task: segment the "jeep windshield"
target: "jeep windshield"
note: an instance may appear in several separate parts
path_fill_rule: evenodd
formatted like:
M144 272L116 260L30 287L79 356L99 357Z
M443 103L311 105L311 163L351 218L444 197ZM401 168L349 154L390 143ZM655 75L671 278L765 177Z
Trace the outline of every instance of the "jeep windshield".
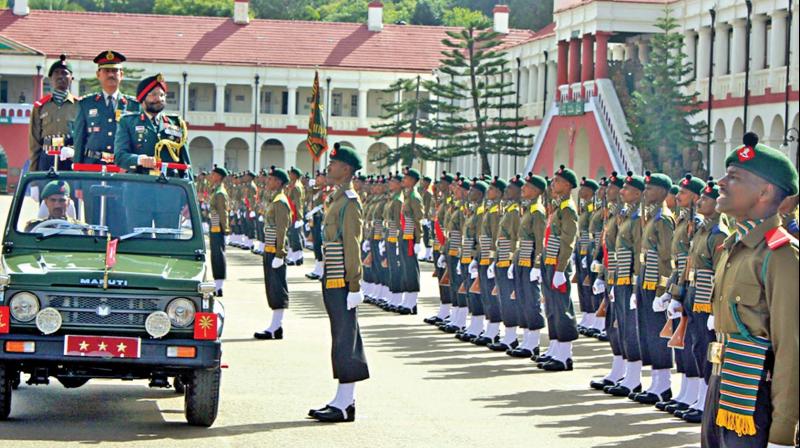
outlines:
M110 232L111 238L155 240L191 240L194 234L191 209L194 205L185 186L175 182L160 182L149 176L119 175L88 176L61 172L57 177L36 176L27 180L21 188L24 193L18 196L18 210L13 225L18 233L36 235L37 240L57 238L69 238L106 237Z

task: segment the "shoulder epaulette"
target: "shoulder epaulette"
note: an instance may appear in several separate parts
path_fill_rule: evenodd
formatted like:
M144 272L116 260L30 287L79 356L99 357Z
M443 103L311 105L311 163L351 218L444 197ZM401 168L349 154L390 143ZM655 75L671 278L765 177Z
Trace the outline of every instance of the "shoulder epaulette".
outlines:
M782 227L779 226L770 230L765 233L765 238L769 249L774 251L783 246L790 243L797 246L797 240Z
M351 199L356 199L358 198L358 194L353 190L352 190L349 189L344 191L345 196Z
M530 207L530 211L531 213L538 212L545 214L545 210L543 205L541 203L537 202L537 203L531 205Z
M587 205L587 211L591 213L592 212L593 212L595 208L594 204L591 204L591 203Z
M575 206L574 201L570 198L563 200L560 204L559 208L562 210L569 208L573 210L575 210Z
M39 100L34 103L34 107L40 107L52 99L52 94L48 94L41 98Z
M495 213L499 212L499 205L494 204L489 210L489 213Z

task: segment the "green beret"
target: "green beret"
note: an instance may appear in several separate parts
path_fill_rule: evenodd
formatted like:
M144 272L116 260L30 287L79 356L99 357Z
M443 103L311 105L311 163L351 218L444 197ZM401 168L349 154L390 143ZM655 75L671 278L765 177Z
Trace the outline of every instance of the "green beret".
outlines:
M592 179L589 179L585 177L581 177L581 184L580 182L581 187L585 187L589 188L594 192L596 192L600 187L600 186L597 182Z
M525 181L522 178L521 174L518 174L514 177L509 179L508 182L509 185L513 185L520 188L523 186Z
M432 180L433 179L429 176L425 175L426 176L423 176L422 180L424 181L431 182Z
M700 195L706 186L706 184L699 178L695 177L690 174L686 174L684 178L680 182L680 187L688 190L695 194Z
M361 182L365 182L367 181L367 177L365 175L361 174L356 177L357 180Z
M660 187L667 191L669 191L672 187L672 181L670 177L662 173L652 173L649 171L645 171L645 182L647 185L651 185Z
M362 169L363 165L362 161L360 157L352 147L342 146L337 142L330 154L330 160L336 160L348 164L356 171Z
M274 167L276 166L271 166L270 170L269 171L269 175L277 178L284 184L288 183L289 181L288 173L283 169L279 168Z
M158 74L144 78L138 84L136 92L136 99L138 103L143 103L145 97L153 90L157 87L161 87L165 93L168 91L167 84L160 72Z
M730 165L747 170L768 182L784 190L791 196L798 194L798 172L789 159L780 151L762 144L751 146L745 145L730 153L725 160L726 169Z
M222 176L222 177L226 177L230 174L229 173L227 169L223 167L215 166L212 171Z
M480 191L485 194L489 187L489 185L485 182L476 178L474 178L472 182L472 183L471 187L476 189Z
M418 181L420 180L421 176L420 172L414 168L406 167L404 170L404 174Z
M576 188L578 185L578 181L577 176L573 170L564 167L566 166L561 165L559 170L554 175L561 177L569 182L572 188Z
M48 77L52 76L54 71L57 69L64 69L70 72L70 74L74 73L74 72L70 64L66 62L66 54L61 54L58 61L54 62L50 67L48 71Z
M292 166L289 171L289 173L294 174L298 177L302 177L303 173L302 172L299 168Z
M243 175L249 176L254 178L257 177L255 173L251 170L248 170L244 172Z
M628 171L627 176L624 181L625 185L629 185L643 192L645 188L645 181L642 176L634 175L632 171Z
M508 183L504 180L498 177L495 177L492 181L490 185L496 188L502 192L504 192L508 185Z
M456 181L461 188L468 191L471 188L472 184L468 179L459 177Z
M395 181L400 182L402 181L404 177L403 174L399 173L392 174L390 175L388 180L391 181Z
M719 196L719 188L713 180L709 180L706 185L702 191L702 195L716 200Z
M680 190L680 189L677 185L674 185L670 188L669 193L670 195L674 196L678 194Z
M46 184L42 191L41 198L44 199L52 195L61 195L70 196L70 186L65 181L61 180L55 180Z
M447 171L443 171L441 177L440 175L440 180L445 182L452 183L453 183L456 178L451 174L447 173Z
M616 171L612 171L610 178L608 179L609 185L613 185L619 188L623 188L625 183L624 178L620 177Z
M541 191L545 191L547 187L547 183L546 179L542 177L529 172L525 180L528 183L541 190Z

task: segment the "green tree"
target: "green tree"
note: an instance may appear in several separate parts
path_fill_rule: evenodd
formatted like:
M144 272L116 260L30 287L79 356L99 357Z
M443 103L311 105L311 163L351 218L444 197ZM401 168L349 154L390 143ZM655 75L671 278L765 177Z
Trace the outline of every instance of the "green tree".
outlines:
M683 51L683 35L675 31L679 26L670 9L665 7L664 14L654 25L663 32L652 35L648 60L643 69L643 76L631 100L631 109L627 115L630 127L629 142L640 151L644 166L654 170L664 172L674 178L682 176L687 169L698 175L704 176L699 146L704 143L709 130L706 121L692 122L691 118L700 110L696 92L685 92L691 81L689 75L693 70Z
M428 0L418 0L416 4L415 8L410 20L410 23L416 25L428 25L437 26L442 24L441 10L430 1Z
M458 27L473 27L480 28L489 26L492 22L486 15L479 11L475 11L471 9L460 7L456 7L451 9L446 10L443 15L443 21L444 25Z
M37 10L46 10L69 11L84 11L84 8L80 5L74 2L67 0L31 0L29 3L29 8ZM13 7L13 2L10 2L9 7Z
M233 13L233 2L226 0L155 0L153 8L153 13L159 14L176 15L209 16L231 17Z

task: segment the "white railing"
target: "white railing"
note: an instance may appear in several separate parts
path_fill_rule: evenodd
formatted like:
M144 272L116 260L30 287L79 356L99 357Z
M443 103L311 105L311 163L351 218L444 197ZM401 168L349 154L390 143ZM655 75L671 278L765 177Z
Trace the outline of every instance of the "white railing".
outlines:
M191 125L208 126L214 125L217 116L216 112L198 111L188 111L185 118L187 122Z
M780 93L785 92L786 84L786 66L774 68L767 68L750 72L749 84L750 96L764 95L769 87L771 93ZM713 81L713 93L715 101L729 97L736 98L744 98L745 86L745 73L736 73L722 76L714 76ZM686 87L688 91L696 91L698 100L702 102L707 102L709 78L697 79ZM797 88L800 74L795 66L790 71L790 81L792 90Z
M606 134L609 148L618 160L623 173L629 170L636 172L641 172L642 168L641 158L638 152L626 141L630 132L623 110L611 81L607 79L596 80L597 95L591 98L591 102L594 106L601 128Z
M32 104L26 103L0 103L0 123L25 124L30 123L30 116L32 109Z

